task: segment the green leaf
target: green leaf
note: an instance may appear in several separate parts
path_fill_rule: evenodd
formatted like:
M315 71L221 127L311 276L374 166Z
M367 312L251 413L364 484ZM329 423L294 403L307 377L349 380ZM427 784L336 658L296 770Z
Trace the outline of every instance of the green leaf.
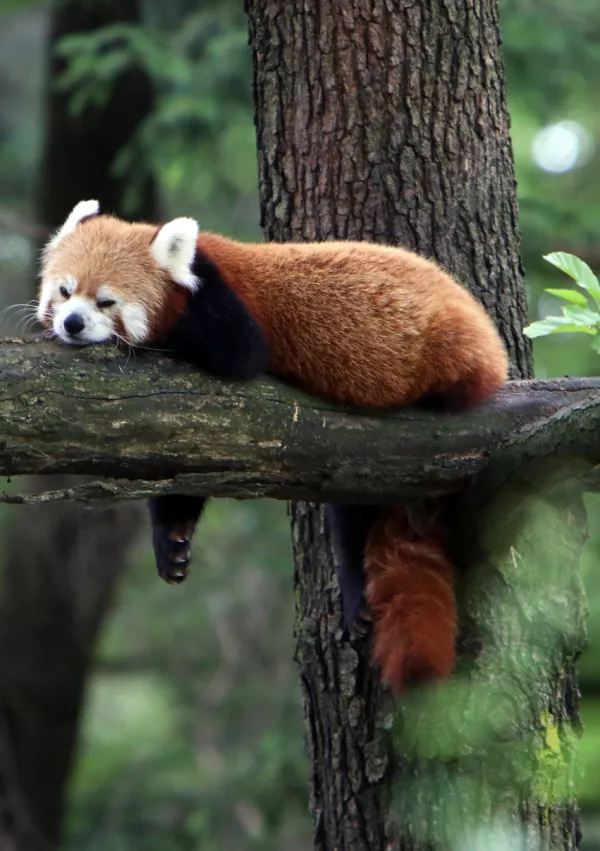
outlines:
M586 333L590 335L594 335L598 332L592 328L586 325L581 325L573 322L572 318L567 316L549 316L542 320L532 323L524 329L524 334L531 339L556 333Z
M600 336L596 336L591 342L590 340L590 346L596 353L600 354Z
M600 323L600 313L592 310L586 307L572 306L567 306L563 308L563 316L568 318L572 322L578 325L587 326L593 326Z
M555 289L546 289L545 292L582 307L587 307L587 299L583 294L575 290Z
M589 292L596 301L600 302L600 284L597 278L587 264L575 256L564 252L556 252L545 256L544 259L574 279L577 284Z
M587 334L591 336L596 336L598 333L597 329L576 324L571 325L566 325L558 328L551 332L549 332L553 334L558 333L583 333Z

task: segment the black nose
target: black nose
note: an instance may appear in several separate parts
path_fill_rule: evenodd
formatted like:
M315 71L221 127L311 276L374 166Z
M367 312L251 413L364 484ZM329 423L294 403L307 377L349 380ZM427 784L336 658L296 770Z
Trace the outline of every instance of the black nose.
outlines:
M71 335L75 335L82 331L85 326L85 323L81 315L73 313L65 318L64 323L64 327L67 333Z

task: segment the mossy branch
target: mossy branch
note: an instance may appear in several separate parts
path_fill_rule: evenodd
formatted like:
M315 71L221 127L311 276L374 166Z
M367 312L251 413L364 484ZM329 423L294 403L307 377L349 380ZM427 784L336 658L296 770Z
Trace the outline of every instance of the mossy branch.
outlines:
M131 354L108 347L71 349L49 341L5 339L0 342L0 475L41 474L82 474L99 480L33 497L2 496L4 501L47 501L51 499L95 499L138 498L171 490L233 497L384 502L460 490L475 473L498 471L504 478L528 462L573 455L585 459L587 470L600 460L600 379L570 379L511 382L498 396L476 410L458 415L438 414L416 408L372 413L355 412L308 396L277 382L223 383L158 353Z

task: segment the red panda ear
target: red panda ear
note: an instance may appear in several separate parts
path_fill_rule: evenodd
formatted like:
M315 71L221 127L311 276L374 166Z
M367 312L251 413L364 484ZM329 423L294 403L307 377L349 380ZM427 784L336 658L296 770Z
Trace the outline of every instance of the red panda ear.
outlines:
M99 214L99 202L95 200L80 201L73 209L62 226L51 238L44 249L44 257L47 257L50 252L56 247L63 238L73 231L82 220Z
M170 276L176 283L193 291L198 286L199 281L192 271L197 249L198 225L196 221L190 218L177 218L167 223L158 230L151 244L151 251L154 258L160 267L168 272Z

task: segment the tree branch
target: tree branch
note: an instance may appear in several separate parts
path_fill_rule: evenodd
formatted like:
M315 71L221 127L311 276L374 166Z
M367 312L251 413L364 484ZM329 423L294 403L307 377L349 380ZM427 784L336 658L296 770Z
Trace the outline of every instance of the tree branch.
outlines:
M77 350L40 340L7 339L0 341L0 475L39 474L85 474L102 480L30 497L5 494L2 501L35 502L68 499L86 500L145 497L174 490L240 498L269 497L285 499L383 501L453 492L482 470L501 470L503 478L527 462L575 454L592 465L600 460L600 379L561 379L511 382L500 394L479 409L458 415L438 414L416 408L364 414L313 398L274 381L223 384L183 364L154 353L131 355L105 346Z

